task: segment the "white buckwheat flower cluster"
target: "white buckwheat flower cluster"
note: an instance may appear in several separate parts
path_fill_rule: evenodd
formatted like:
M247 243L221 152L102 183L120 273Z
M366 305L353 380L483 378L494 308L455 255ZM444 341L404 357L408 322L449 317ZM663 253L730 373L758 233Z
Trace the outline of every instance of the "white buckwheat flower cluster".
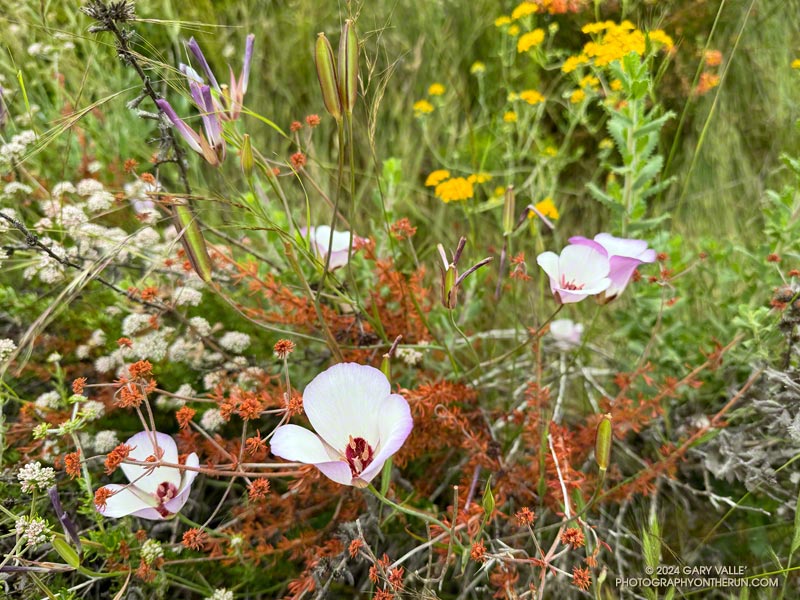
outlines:
M202 428L209 432L214 432L224 425L225 421L219 409L210 409L205 411L201 418L200 424Z
M142 559L146 564L150 565L159 558L163 558L164 554L164 551L160 543L156 540L152 539L147 539L144 543L141 548L140 554Z
M114 430L104 430L96 433L93 441L93 445L96 452L102 454L109 452L121 443L120 442Z
M234 596L232 591L230 591L225 588L218 588L214 590L212 595L206 598L206 600L233 600Z
M14 351L17 347L14 341L8 338L3 338L5 339L0 339L0 363L4 362Z
M220 338L219 342L222 347L234 353L239 353L245 350L250 344L250 336L241 332L232 331L226 333Z
M55 481L55 472L53 468L49 467L43 467L39 461L25 465L17 472L17 477L20 482L23 492L31 493L37 489L41 491L45 491L53 485Z
M52 539L53 535L48 528L47 522L41 517L33 517L23 516L15 521L15 531L20 540L26 540L26 547L34 548L39 545L47 542Z

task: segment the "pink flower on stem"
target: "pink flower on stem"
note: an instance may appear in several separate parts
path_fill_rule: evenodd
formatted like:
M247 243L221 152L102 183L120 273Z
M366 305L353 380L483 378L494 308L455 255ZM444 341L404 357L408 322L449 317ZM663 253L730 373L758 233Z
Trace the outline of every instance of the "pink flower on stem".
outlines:
M656 251L648 248L648 243L643 240L620 238L615 237L607 233L598 233L592 241L584 237L576 236L569 239L570 243L594 248L598 243L607 254L610 266L609 276L611 283L605 291L606 302L612 300L622 293L639 265L646 263L653 263L656 259Z
M195 101L201 103L202 117L205 135L190 128L177 114L168 102L164 99L159 99L155 102L161 110L173 124L181 136L193 150L202 156L211 166L218 166L225 158L225 143L222 133L221 125L214 110L209 87L200 85L195 82L190 82L190 90Z
M328 269L333 270L344 266L348 263L350 251L351 239L351 232L333 230L332 244L331 241L331 228L326 225L313 227L309 229L304 227L299 230L302 238L309 238L311 250L319 259L324 265L328 251L330 247L331 253ZM353 235L352 241L354 244L357 238Z
M409 405L403 396L391 393L390 383L384 374L376 368L352 363L343 363L334 366L316 376L303 391L303 408L315 432L295 425L284 425L276 429L270 443L272 453L285 459L314 465L327 477L338 483L363 488L381 471L385 462L400 449L413 428Z
M255 34L249 34L246 39L246 44L242 70L238 81L229 65L230 77L230 86L220 86L196 40L192 37L187 45L190 51L198 62L206 75L215 94L214 102L216 111L223 120L237 120L242 110L244 96L247 90L254 43ZM202 79L195 70L186 65L181 65L180 69L189 80L203 84Z
M587 245L568 245L562 251L560 256L550 251L540 254L537 258L537 262L549 277L551 290L558 302L562 304L579 302L589 296L598 294L606 290L612 282L609 278L610 265L604 249L600 244L586 240L591 243Z
M111 493L103 506L95 506L103 516L117 518L129 515L151 520L162 520L170 517L181 510L188 499L197 471L164 466L148 467L123 463L119 465L130 482L128 485L110 484L102 487ZM124 443L133 448L128 455L128 459L144 462L157 460L178 465L178 455L177 446L171 436L158 432L143 431L130 438ZM196 453L192 453L186 458L185 466L195 468L199 467L199 460Z

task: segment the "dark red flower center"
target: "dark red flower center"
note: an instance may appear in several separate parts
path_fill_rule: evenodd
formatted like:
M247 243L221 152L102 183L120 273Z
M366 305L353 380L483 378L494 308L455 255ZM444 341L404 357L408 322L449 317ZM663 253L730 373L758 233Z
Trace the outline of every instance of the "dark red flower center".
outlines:
M354 438L350 436L349 442L346 448L345 453L346 459L350 467L353 477L359 476L363 471L372 461L374 457L374 453L372 447L362 437Z
M161 482L156 489L156 497L159 503L156 509L162 516L166 517L170 515L171 513L164 505L168 502L176 497L178 493L178 490L175 485L169 482Z
M572 281L566 281L566 276L562 273L560 284L561 289L568 290L582 290L585 284L576 284L573 279Z

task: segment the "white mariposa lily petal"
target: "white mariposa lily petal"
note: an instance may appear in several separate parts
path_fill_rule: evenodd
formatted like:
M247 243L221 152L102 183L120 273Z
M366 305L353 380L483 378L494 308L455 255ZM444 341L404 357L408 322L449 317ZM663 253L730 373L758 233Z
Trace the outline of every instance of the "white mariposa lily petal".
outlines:
M390 384L381 371L373 367L351 363L342 363L333 366L315 377L306 387L303 394L303 403L306 414L312 426L321 438L335 450L342 452L351 438L361 437L375 447L379 439L379 425L381 418L379 411L380 401L391 393Z
M161 452L160 461L178 464L178 456L177 447L171 436L158 432L150 432L144 431L135 435L125 442L129 446L134 447L127 458L139 461L145 461L150 457L155 456L154 440L156 441ZM167 482L178 488L181 484L181 471L173 467L161 467L151 468L123 463L120 466L129 481L142 491L149 494L155 494L158 487L162 482Z
M295 425L289 424L278 427L275 431L270 441L270 449L273 455L292 461L301 462L307 464L319 464L342 458L334 452L328 449L320 437L308 429Z
M368 483L381 471L386 460L400 449L410 434L413 428L413 420L408 403L402 395L392 394L383 400L379 410L381 418L379 425L379 431L380 439L372 462L358 477Z
M105 507L97 507L98 512L107 517L112 517L117 518L132 514L147 509L155 510L153 507L157 505L156 499L150 499L147 495L140 492L133 485L127 486L116 484L109 484L103 487L113 493L106 501Z

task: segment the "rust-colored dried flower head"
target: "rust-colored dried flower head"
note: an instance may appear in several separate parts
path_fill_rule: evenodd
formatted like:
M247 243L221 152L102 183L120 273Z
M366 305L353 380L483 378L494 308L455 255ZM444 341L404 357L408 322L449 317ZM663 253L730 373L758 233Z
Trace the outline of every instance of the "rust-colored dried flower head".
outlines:
M283 360L287 358L289 354L293 352L295 348L295 343L287 339L281 339L274 344L273 351L277 358Z

